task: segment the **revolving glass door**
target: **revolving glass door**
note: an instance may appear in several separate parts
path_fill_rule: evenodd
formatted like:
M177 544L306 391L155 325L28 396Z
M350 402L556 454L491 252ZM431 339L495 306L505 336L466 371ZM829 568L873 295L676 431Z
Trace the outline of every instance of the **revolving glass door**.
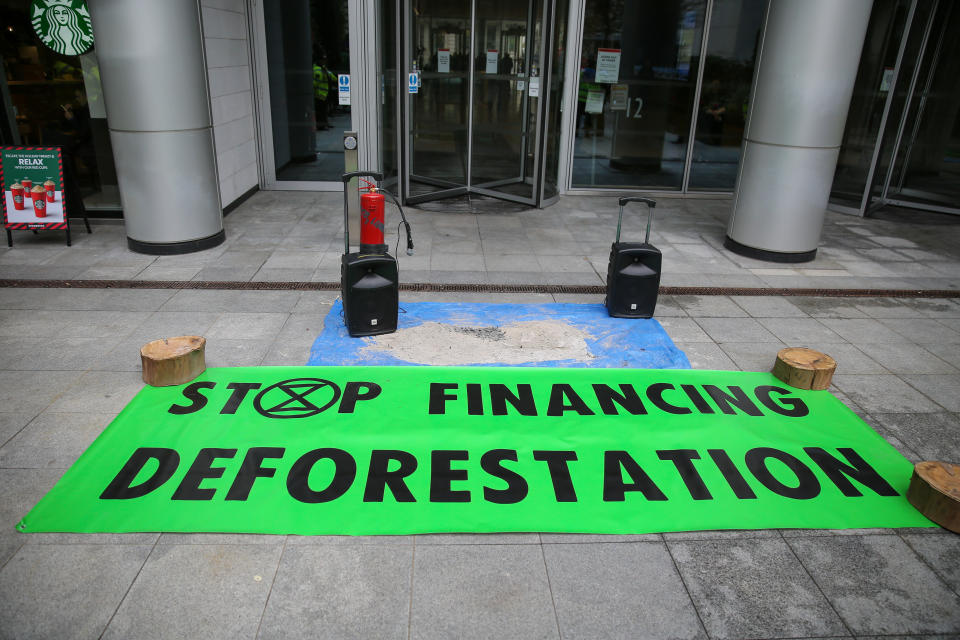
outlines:
M544 200L543 150L551 127L559 128L559 117L548 123L549 103L559 97L546 86L563 57L547 55L553 35L554 0L413 0L404 4L405 114L406 135L404 173L406 201L414 203L473 193L539 206Z

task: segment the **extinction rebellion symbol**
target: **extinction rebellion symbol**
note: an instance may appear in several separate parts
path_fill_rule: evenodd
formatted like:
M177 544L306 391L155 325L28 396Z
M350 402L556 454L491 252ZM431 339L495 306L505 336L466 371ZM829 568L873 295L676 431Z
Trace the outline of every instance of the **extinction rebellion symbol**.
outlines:
M34 30L42 42L54 51L63 55L71 56L83 54L92 46L94 38L89 13L83 0L34 0L31 6L31 19Z
M324 411L336 403L340 396L340 388L334 383L328 380L313 378L298 378L283 381L270 386L259 393L254 400L254 408L263 416L282 419L311 417Z

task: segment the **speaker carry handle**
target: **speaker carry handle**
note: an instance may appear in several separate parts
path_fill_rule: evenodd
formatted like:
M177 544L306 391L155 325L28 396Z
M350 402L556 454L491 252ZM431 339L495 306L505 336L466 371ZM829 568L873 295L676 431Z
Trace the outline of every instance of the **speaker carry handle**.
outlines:
M649 198L634 196L624 197L619 198L619 213L616 237L615 242L619 243L620 239L623 211L627 203L634 202L640 202L648 205L648 218L646 228L646 233L644 243L649 245L649 240L652 221L653 211L656 205L655 201Z
M348 187L349 181L354 178L363 177L371 177L378 182L382 181L383 177L382 173L369 171L355 171L342 174L341 179L344 185L344 230L345 254L350 254L349 229L349 218Z

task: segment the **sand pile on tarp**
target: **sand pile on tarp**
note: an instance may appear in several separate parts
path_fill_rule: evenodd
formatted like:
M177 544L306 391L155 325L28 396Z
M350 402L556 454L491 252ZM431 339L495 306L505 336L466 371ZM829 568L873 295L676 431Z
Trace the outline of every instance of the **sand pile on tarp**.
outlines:
M473 327L456 326L437 322L428 322L409 328L402 328L394 333L375 337L361 351L365 353L383 352L405 361L424 365L457 365L493 363L508 364L570 360L585 362L593 358L585 341L593 336L563 321L534 321L515 322L499 326Z

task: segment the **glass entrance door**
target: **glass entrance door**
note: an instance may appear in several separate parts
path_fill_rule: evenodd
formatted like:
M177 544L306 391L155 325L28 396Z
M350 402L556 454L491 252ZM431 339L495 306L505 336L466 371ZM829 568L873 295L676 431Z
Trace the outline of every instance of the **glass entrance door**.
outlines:
M956 2L939 1L934 9L923 56L918 65L909 103L902 125L897 132L895 160L884 181L882 199L884 203L960 214L960 85L956 82L960 71L960 41L954 36L960 28L960 7Z
M960 69L960 41L954 35L960 27L960 5L948 0L876 0L846 126L831 197L831 209L865 215L887 205L895 205L960 215L960 85L955 81Z
M407 137L404 179L407 202L414 203L471 193L476 193L533 205L539 204L543 198L541 160L550 95L548 77L556 59L544 55L553 36L552 21L553 0L412 0L406 4L406 117Z

